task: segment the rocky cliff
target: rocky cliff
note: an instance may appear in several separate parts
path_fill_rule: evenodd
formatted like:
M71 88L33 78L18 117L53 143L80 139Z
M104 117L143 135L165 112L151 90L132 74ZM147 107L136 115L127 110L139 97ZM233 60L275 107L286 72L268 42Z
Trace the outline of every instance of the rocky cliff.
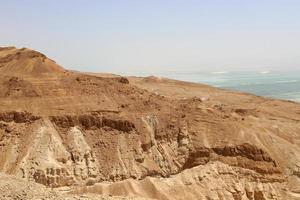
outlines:
M61 192L65 187L69 188L62 193L75 194L91 193L96 194L131 196L158 199L249 199L257 200L268 199L300 199L300 105L297 103L264 98L242 93L222 90L203 85L151 77L144 78L132 77L108 76L67 71L42 54L28 49L0 48L0 171L28 181L33 181Z

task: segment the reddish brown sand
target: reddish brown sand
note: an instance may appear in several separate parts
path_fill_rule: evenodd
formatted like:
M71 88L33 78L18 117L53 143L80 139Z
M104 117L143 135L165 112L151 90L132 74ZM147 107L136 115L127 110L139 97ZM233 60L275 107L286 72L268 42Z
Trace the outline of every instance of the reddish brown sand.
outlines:
M109 74L93 74L67 71L42 54L28 49L0 48L0 172L11 175L5 179L1 178L0 191L8 191L5 196L0 194L0 199L14 199L9 192L14 190L14 183L27 187L28 183L36 192L24 189L20 193L24 194L20 199L39 199L39 191L55 188L53 192L44 198L49 199L62 198L89 199L114 198L109 196L121 196L128 198L175 199L251 199L255 200L272 199L300 199L300 104L294 102L275 100L238 92L222 90L204 85L153 77L125 77ZM9 184L5 184L4 180L8 180Z

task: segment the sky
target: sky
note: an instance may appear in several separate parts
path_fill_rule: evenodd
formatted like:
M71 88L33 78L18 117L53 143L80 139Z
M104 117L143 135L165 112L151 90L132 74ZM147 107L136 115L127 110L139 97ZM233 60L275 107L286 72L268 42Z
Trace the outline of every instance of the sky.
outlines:
M300 69L300 0L294 0L53 0L49 1L43 0L2 0L0 4L0 46L7 46L26 47L42 52L61 65L68 69L97 72L162 71L227 71L278 70L295 70Z

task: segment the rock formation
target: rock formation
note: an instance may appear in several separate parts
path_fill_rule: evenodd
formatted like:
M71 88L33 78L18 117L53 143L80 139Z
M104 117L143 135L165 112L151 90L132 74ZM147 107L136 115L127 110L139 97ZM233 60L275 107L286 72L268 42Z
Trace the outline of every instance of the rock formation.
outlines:
M0 48L0 171L28 182L36 187L54 188L58 195L80 195L84 194L103 195L115 195L155 199L232 199L236 200L295 199L300 198L300 105L296 103L259 97L253 95L218 89L203 85L152 77L143 78L133 77L108 76L67 71L41 53L27 49Z

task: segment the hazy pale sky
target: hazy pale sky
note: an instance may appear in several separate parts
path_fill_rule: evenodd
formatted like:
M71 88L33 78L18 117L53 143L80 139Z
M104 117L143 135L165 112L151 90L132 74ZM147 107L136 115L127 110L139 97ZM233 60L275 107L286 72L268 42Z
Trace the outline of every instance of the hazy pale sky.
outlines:
M84 71L111 72L129 71L174 70L213 70L225 71L236 70L280 70L284 69L295 70L300 69L300 0L294 0L50 0L2 0L0 4L0 46L7 46L28 47L42 52L66 68Z

